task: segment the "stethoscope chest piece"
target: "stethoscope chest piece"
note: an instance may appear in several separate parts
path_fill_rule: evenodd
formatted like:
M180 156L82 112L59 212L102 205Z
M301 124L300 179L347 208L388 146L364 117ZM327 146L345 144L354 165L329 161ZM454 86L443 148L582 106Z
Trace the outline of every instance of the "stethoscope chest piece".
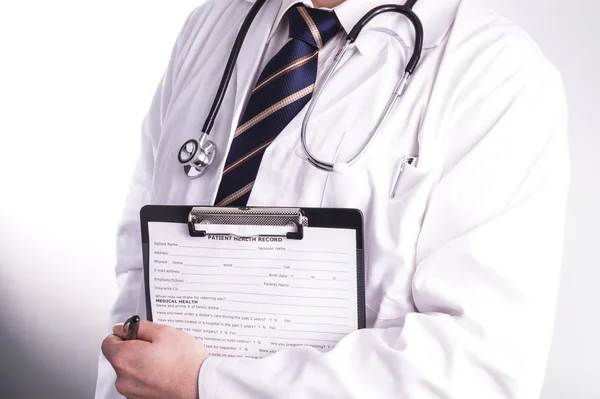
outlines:
M180 149L178 157L179 161L184 167L184 171L187 177L191 179L195 179L204 175L210 168L214 162L217 152L217 148L215 143L208 139L207 135L203 135L199 140L192 139L187 141Z

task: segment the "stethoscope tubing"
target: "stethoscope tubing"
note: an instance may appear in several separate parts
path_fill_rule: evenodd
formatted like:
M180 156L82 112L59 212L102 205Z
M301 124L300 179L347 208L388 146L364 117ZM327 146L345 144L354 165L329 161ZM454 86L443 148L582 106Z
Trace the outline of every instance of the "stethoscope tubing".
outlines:
M384 13L395 12L403 15L411 21L415 31L415 45L413 53L406 67L403 75L375 127L371 132L366 142L354 157L344 164L351 165L364 155L387 120L398 100L402 95L410 77L414 72L421 58L424 36L422 23L412 9L418 0L409 0L403 5L382 5L371 10L358 22L348 35L346 44L337 55L334 63L326 74L323 82L314 94L308 109L302 125L301 142L308 162L320 170L333 171L336 164L319 160L311 152L307 142L306 133L309 121L317 102L325 87L348 50L353 47L363 28L374 18ZM204 124L200 139L187 141L180 151L179 162L184 165L184 169L189 178L196 178L203 175L213 163L217 150L216 145L208 138L211 132L221 107L242 47L256 17L267 0L256 0L244 21L235 41L224 71L214 100Z
M232 76L242 47L245 41L247 35L256 17L266 2L266 0L257 0L247 15L237 36L225 69L216 95L201 132L208 136L211 132L219 112Z
M345 45L336 56L335 61L324 76L322 84L318 87L311 100L303 121L301 131L301 143L308 162L318 169L327 172L335 171L336 164L351 166L357 162L369 149L391 114L397 102L404 92L410 77L416 68L421 57L424 36L422 23L416 14L405 6L391 5L385 5L373 9L361 19L349 34ZM312 152L308 144L307 133L309 122L317 103L329 81L338 67L347 51L355 46L355 42L364 27L376 16L390 12L400 13L406 17L412 22L415 32L415 48L402 77L394 89L390 99L375 126L370 133L365 143L351 159L345 162L328 162L318 159Z

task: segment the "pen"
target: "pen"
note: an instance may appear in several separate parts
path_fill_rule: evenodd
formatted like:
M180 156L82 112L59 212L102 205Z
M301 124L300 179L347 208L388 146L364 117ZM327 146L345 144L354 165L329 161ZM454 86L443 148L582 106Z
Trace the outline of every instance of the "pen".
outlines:
M397 192L398 188L405 166L408 165L415 166L416 162L418 161L418 157L416 156L410 156L404 158L401 163L399 169L395 178L395 182L390 193L389 199L390 198L391 199L395 197L395 193Z
M141 320L139 316L136 315L131 317L124 323L123 330L126 334L126 340L136 340L137 338L139 328L139 324Z

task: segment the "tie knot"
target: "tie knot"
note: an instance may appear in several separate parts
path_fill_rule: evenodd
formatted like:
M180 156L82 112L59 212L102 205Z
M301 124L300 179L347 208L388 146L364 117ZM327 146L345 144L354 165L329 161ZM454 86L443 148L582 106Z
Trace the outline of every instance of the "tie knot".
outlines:
M339 22L334 12L305 7L302 3L291 8L288 14L290 30L290 38L302 40L320 50L323 46L339 32L340 27Z

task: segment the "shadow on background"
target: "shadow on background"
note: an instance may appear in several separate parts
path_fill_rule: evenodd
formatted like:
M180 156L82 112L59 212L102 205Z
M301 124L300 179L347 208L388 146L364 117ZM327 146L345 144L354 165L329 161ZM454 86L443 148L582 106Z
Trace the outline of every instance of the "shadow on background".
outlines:
M5 399L32 399L36 398L57 399L68 399L91 398L93 394L89 389L91 381L82 381L78 377L65 382L65 373L57 367L53 359L47 359L43 353L39 353L38 356L32 356L22 342L2 331L1 337L2 341L2 353L0 361L1 376L0 381L0 398ZM5 320L0 320L3 331L6 327ZM72 377L78 375L71 373ZM68 357L68 353L63 356Z
M50 306L35 311L23 309L32 305L25 300L23 293L17 294L17 290L4 277L0 287L0 303L2 307L0 314L0 399L80 399L93 398L96 380L96 361L100 346L100 342L91 342L90 337L74 328L73 321L69 322L60 307L54 309ZM59 314L50 315L51 311Z

